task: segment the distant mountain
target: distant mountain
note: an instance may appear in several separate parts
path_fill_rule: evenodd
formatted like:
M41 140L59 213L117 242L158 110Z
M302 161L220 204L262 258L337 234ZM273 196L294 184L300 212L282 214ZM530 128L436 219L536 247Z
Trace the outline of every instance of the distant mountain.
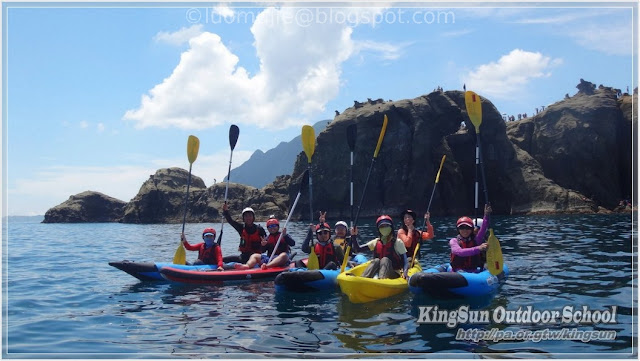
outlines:
M288 142L282 142L272 149L265 152L257 149L248 160L236 168L232 169L231 182L252 186L260 189L273 181L278 175L290 175L293 171L295 162L297 157L302 151L301 135L299 135ZM331 120L322 120L313 125L317 135L324 130Z

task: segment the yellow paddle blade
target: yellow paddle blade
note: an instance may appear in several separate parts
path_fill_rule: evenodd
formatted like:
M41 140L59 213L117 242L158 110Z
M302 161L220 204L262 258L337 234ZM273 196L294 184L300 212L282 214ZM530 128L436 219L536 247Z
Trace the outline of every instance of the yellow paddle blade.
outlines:
M416 261L416 257L418 253L418 251L420 247L420 243L418 243L415 248L411 263L409 267L409 268L413 268L414 265Z
M186 264L186 251L182 243L181 241L176 251L173 260L173 264L178 264L182 265Z
M387 115L385 113L384 117L383 124L376 147L373 158L377 158L379 151L381 147L384 136L386 132L388 121Z
M503 257L499 241L494 234L493 229L490 229L490 235L488 240L487 259L487 267L489 271L492 275L497 275L503 272Z
M302 134L301 134L303 149L307 157L309 163L311 163L311 159L314 153L315 147L315 131L313 127L305 124L302 128Z
M315 270L319 269L319 261L314 249L315 248L312 244L311 248L311 252L308 259L307 265L307 269L311 270Z
M441 171L446 157L446 155L443 155L440 165L439 170L438 170L435 182L437 184L439 181Z
M470 119L476 130L476 133L480 134L480 126L482 122L482 107L480 98L477 94L472 91L465 91L465 103L467 112Z
M341 266L340 273L344 272L346 268L347 262L348 264L349 255L351 251L351 244L347 245L346 252L345 252L343 261Z
M196 136L190 135L188 138L187 151L189 163L194 163L198 155L199 149L199 140Z

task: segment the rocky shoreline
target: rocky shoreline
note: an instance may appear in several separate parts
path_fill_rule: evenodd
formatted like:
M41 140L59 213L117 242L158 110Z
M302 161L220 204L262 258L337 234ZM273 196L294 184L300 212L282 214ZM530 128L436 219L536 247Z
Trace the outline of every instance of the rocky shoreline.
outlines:
M631 156L637 153L637 134L631 132L637 125L637 90L631 95L581 80L577 94L550 105L534 116L517 121L506 122L490 100L483 98L483 118L480 132L489 197L496 214L606 213L631 210L618 203L638 190L633 175L638 173ZM358 129L354 159L354 202L358 203L384 115L390 118L385 139L371 176L360 216L374 216L384 213L395 215L409 207L420 213L425 211L442 155L447 155L431 210L434 215L472 214L474 201L475 165L475 130L466 113L463 91L437 91L414 99L358 103L338 114L322 133L318 134L312 166L314 209L327 211L332 217L349 218L349 147L345 135L349 124L357 124ZM159 169L142 185L137 195L127 203L97 192L83 192L48 210L43 223L100 222L148 223L181 223L188 172L180 168ZM238 217L242 208L252 206L260 221L272 215L285 219L291 202L297 195L299 178L307 167L306 156L300 151L292 174L277 177L274 182L260 189L235 183L230 183L228 201L232 213ZM222 181L208 188L199 176L192 175L187 222L219 221L226 184ZM307 192L303 192L293 219L305 218L309 208Z

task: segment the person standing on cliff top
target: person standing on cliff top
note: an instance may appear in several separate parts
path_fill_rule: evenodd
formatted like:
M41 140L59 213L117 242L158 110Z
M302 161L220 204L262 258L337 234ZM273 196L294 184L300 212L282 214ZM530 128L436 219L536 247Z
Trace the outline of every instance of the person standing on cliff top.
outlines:
M240 255L236 256L228 256L224 258L224 262L237 262L246 264L253 253L261 253L262 249L261 243L266 237L266 231L261 226L254 223L255 219L255 213L253 209L249 207L243 209L242 214L244 225L232 219L227 206L226 202L223 206L223 215L228 223L237 231L240 236L240 242L239 247Z

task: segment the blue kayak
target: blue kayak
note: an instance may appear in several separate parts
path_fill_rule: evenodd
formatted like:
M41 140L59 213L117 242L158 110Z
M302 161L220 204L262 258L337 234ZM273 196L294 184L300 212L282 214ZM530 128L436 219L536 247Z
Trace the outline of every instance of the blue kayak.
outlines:
M306 268L293 268L288 271L279 274L274 280L276 291L287 291L300 292L324 290L333 290L338 288L337 276L340 274L340 269L334 270L321 269L317 270L309 270ZM357 264L365 263L368 259L362 254L356 254L352 260Z
M500 286L505 281L509 274L508 266L504 265L503 272L496 276L492 275L487 269L477 273L459 271L453 272L449 263L430 268L419 273L414 274L409 280L409 289L414 293L424 293L434 297L444 298L459 297L475 297L488 295L496 292Z
M161 267L171 267L175 269L190 270L210 270L217 269L217 265L180 265L169 262L137 262L124 260L117 262L109 262L109 265L121 270L143 281L165 281L160 272Z

